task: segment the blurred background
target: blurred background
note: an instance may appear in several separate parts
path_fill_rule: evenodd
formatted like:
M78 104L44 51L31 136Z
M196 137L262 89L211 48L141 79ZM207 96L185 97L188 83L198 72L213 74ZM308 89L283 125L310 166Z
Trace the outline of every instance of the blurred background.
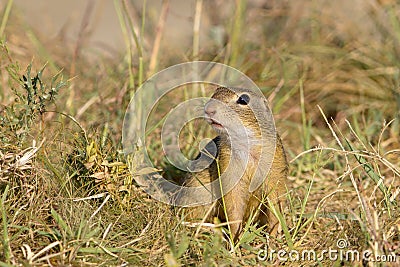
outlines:
M390 18L385 9L396 1L386 0L357 0L349 2L345 0L331 1L287 1L265 0L248 0L245 7L246 12L245 31L241 32L242 38L253 38L255 43L264 33L271 43L276 35L289 35L295 40L304 40L308 38L302 30L294 31L292 30L304 28L307 22L313 21L315 27L329 27L331 38L336 35L344 40L355 37L361 42L377 41L382 37L380 33L381 27L390 27ZM28 25L42 34L52 38L62 36L73 42L77 40L84 26L87 45L122 52L124 42L115 6L115 1L103 0L95 1L91 0L85 1L74 0L68 1L57 0L53 1L41 0L33 1L15 0L15 7L13 12L18 13ZM168 47L181 53L185 53L192 43L194 22L196 10L196 0L187 1L171 0L163 3L168 2L168 13L165 20L165 32L163 38L162 45ZM207 49L206 45L212 40L217 43L221 44L229 33L224 26L235 17L235 7L238 1L202 1L202 9L199 28L200 41L203 45L202 49ZM136 1L131 0L132 10L131 14L137 30L140 26L142 17L146 17L146 37L150 38L155 32L154 26L159 18L163 2L159 0ZM141 14L145 3L145 14ZM7 1L2 1L0 5L4 6ZM376 19L383 25L378 25Z

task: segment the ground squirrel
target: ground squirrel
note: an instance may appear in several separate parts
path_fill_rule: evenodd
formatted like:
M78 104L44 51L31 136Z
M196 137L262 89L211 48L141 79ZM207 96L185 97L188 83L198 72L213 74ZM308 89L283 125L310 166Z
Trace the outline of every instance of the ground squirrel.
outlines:
M243 227L251 214L262 225L267 224L270 232L276 232L279 225L278 219L272 213L268 207L267 198L274 207L281 210L282 195L287 191L285 185L288 172L288 165L281 139L275 130L272 115L263 96L247 89L219 87L204 107L205 117L208 122L219 135L212 140L216 144L217 152L210 165L204 170L188 174L184 184L190 187L203 185L216 180L231 166L231 171L228 177L228 184L232 179L237 181L232 190L225 194L223 198L208 205L186 208L186 221L212 221L213 217L217 217L222 221L229 221L232 236L237 239ZM259 187L249 190L251 182L257 172L261 169L262 178L266 178ZM272 143L274 151L261 152L261 146L270 147ZM211 142L197 156L208 155L207 149ZM260 154L268 155L264 159L265 163L260 161ZM262 172L264 168L269 170ZM223 209L224 202L226 210Z

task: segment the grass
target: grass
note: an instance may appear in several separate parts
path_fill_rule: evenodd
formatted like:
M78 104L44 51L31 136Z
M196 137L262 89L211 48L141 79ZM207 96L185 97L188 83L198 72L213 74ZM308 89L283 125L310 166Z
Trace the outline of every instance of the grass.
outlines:
M53 40L26 26L10 0L0 12L0 192L1 224L0 266L117 265L143 266L218 265L238 266L284 264L275 255L266 262L256 258L261 249L291 251L336 249L338 240L346 240L348 249L360 251L368 250L374 255L397 255L397 265L400 259L400 210L398 201L400 192L400 98L399 67L400 5L382 1L367 6L369 28L354 32L354 26L315 11L321 9L315 1L304 4L310 9L299 9L293 4L276 4L270 7L253 5L244 0L227 6L210 8L208 1L195 1L193 12L193 44L181 48L180 53L166 50L164 40L169 30L167 20L174 5L163 0L160 16L155 19L147 15L135 22L131 1L114 1L124 38L126 51L110 59L99 53L88 56L82 52L84 44L80 41ZM179 210L153 200L136 185L121 151L121 129L125 108L136 89L152 74L172 64L186 61L192 58L229 63L244 72L256 82L271 101L277 125L290 161L285 210L278 216L284 232L276 238L269 238L263 229L250 222L236 245L229 244L226 227L191 228L182 223L184 219ZM198 88L198 95L211 95L212 87L188 86L170 94L154 110L147 131L150 156L166 178L177 179L183 174L169 166L162 154L159 135L162 125L160 121L169 108L195 95L192 89ZM212 133L202 121L194 121L184 128L180 138L182 149L189 155L196 155L196 146L203 137L211 137ZM289 261L291 265L363 265L362 261L348 261L322 259L314 261ZM204 16L213 22L211 30L223 29L222 35L204 40L202 25L207 25ZM154 7L145 4L141 12L151 11ZM83 22L80 32L85 33L87 22ZM370 39L365 31L375 33Z

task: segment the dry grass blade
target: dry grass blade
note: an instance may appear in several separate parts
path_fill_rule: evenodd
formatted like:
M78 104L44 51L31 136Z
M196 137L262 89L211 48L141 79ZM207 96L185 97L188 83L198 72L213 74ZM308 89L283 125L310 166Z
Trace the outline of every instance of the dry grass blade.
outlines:
M48 245L35 254L33 253L28 245L24 244L23 247L25 252L26 258L29 262L30 263L32 264L38 257L47 252L53 248L57 246L61 246L61 242L59 240ZM49 255L44 258L41 258L36 261L42 261L52 257L53 256Z
M164 29L166 20L167 18L169 7L169 0L163 0L162 3L162 7L158 23L156 27L155 34L156 32L155 37L151 54L150 59L149 67L147 76L150 77L153 73L154 75L157 66L157 62L159 59L159 53L161 42L162 37L164 33Z

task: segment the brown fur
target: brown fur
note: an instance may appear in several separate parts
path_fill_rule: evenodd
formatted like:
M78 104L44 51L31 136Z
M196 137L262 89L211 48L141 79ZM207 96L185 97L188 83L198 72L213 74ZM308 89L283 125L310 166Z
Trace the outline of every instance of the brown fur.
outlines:
M249 193L249 186L255 170L255 162L257 162L260 156L260 148L255 145L250 150L250 160L247 165L243 176L230 192L224 195L223 200L225 204L227 218L226 218L221 199L209 205L198 206L191 208L187 208L187 220L192 221L212 221L213 217L217 217L222 221L236 222L230 224L230 229L234 239L237 239L243 227L251 215L256 215L254 219L262 225L268 225L271 234L275 234L279 225L278 219L273 215L268 206L267 198L271 201L271 205L280 210L282 209L282 196L285 192L285 187L288 171L288 165L283 146L280 137L276 133L276 148L271 168L263 184L256 191ZM185 181L185 186L198 186L209 183L219 178L219 174L223 173L226 169L233 152L231 146L236 147L233 140L231 145L226 135L220 131L220 135L214 139L218 149L218 153L216 158L208 168L200 172L190 174ZM237 106L236 99L243 91L251 96L251 101L260 101L257 95L253 95L249 90L235 88L235 91L225 88L218 88L212 98L225 103L238 114L241 122L247 128L252 129L256 137L260 135L254 115L246 109L246 106ZM223 107L213 107L214 110L224 115L219 118L222 125L226 120L230 120L231 114L225 115L222 113L227 113Z

